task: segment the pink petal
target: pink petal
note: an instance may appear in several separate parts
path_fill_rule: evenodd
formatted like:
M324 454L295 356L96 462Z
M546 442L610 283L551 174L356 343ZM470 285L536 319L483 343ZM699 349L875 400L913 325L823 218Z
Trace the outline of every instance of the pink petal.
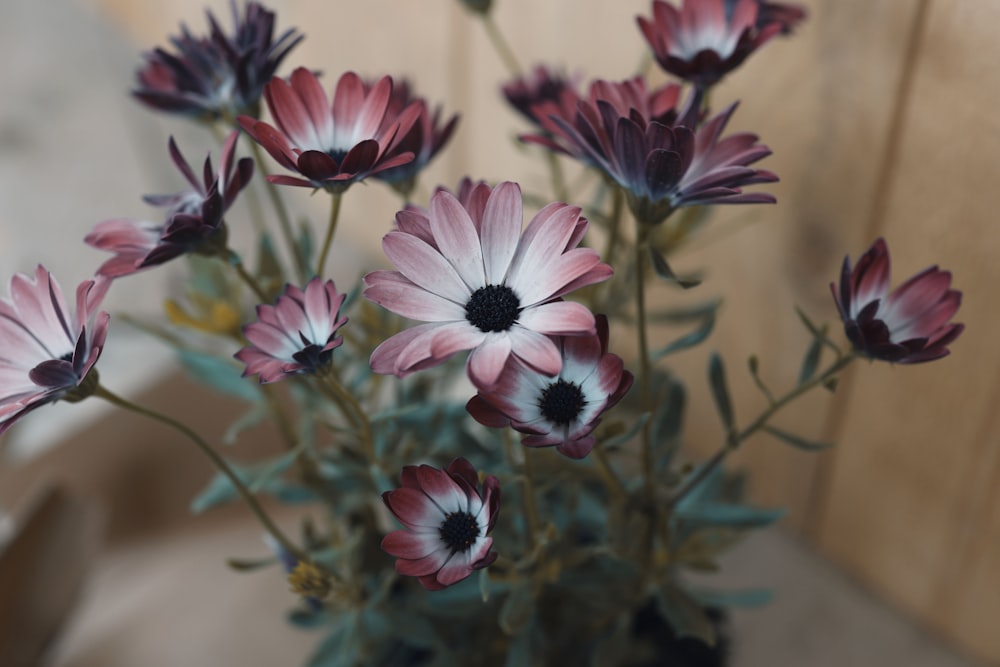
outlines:
M393 231L387 234L383 239L383 248L386 255L403 275L416 284L433 293L460 304L465 304L471 296L471 292L453 266L436 250L416 237L402 232Z
M523 310L518 319L518 323L525 328L538 332L553 335L569 335L595 332L595 320L591 311L581 304L569 301L555 301Z
M396 571L406 576L423 576L432 574L438 572L448 561L452 556L452 551L443 544L440 549L422 558L412 560L402 559L398 559L395 564Z
M559 348L551 339L544 335L515 324L509 332L509 336L511 340L511 353L523 361L534 370L549 376L556 376L562 368L562 358Z
M481 389L488 388L496 383L511 353L511 337L505 333L488 334L483 342L471 352L467 362L467 374L476 387Z
M383 500L393 514L409 528L418 529L435 529L440 527L444 519L444 515L440 508L422 491L411 488L403 487L383 494Z
M436 243L441 253L454 268L471 292L486 284L482 250L479 236L468 213L458 200L451 193L441 190L433 196L430 203L430 226Z
M438 534L434 532L418 533L402 530L397 530L385 536L381 544L381 548L388 553L396 557L411 560L423 558L442 548L442 542Z
M522 225L522 199L520 189L516 183L505 182L498 185L492 192L487 202L483 215L480 232L481 237L486 278L487 284L500 284L505 280L507 271L516 251Z

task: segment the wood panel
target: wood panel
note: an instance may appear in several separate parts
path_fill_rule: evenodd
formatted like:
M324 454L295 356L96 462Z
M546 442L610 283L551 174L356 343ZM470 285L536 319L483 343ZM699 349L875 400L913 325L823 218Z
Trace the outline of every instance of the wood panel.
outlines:
M1000 394L997 348L986 345L994 316L989 297L997 281L996 236L990 226L1000 192L994 185L1000 148L996 30L1000 4L971 0L810 0L810 19L792 39L771 42L714 93L717 106L743 99L729 129L755 131L775 152L763 165L781 175L778 206L720 210L704 235L676 260L679 269L709 268L705 285L691 294L659 289L657 298L671 304L725 293L727 301L711 347L725 350L738 413L745 421L763 406L744 369L747 356L759 354L763 374L778 391L793 383L807 338L790 307L796 302L819 322L837 318L827 287L845 253L856 257L879 233L888 236L897 280L935 261L955 271L957 285L967 293L961 317L969 326L950 360L914 368L875 365L855 369L834 398L820 394L797 403L777 422L806 436L837 436L839 447L820 457L803 454L761 437L748 443L738 463L749 468L759 502L793 507L788 525L812 536L829 555L894 601L983 658L1000 661L1000 640L993 629L1000 614L1000 441L1000 423L993 407ZM342 70L413 75L421 93L464 115L453 144L424 181L453 185L463 174L492 180L513 179L538 192L548 184L545 169L511 139L523 126L499 101L497 85L508 77L479 24L453 0L337 2L286 0L267 3L279 11L279 27L298 25L309 36L292 60L326 71L328 86ZM633 72L644 50L632 17L649 11L649 1L496 0L498 20L523 64L562 62L589 77L625 78ZM201 0L154 3L95 0L121 18L139 45L160 44L181 19L199 26ZM356 187L345 201L343 231L373 256L398 204L379 187ZM700 350L678 366L692 381L691 442L700 452L712 451L721 436L703 377L707 350ZM323 219L322 198L301 198L303 209ZM226 2L210 2L225 17Z
M883 219L875 221L893 251L897 281L933 262L953 270L956 285L965 292L959 319L969 325L949 359L919 368L877 366L859 369L853 393L848 399L842 435L819 537L826 551L880 589L989 661L1000 661L1000 640L995 631L1000 609L1000 572L995 545L1000 544L996 509L1000 470L998 464L997 373L1000 357L992 341L996 327L995 286L1000 278L995 217L1000 201L995 179L1000 160L1000 124L995 109L1000 96L1000 74L995 66L997 51L994 28L1000 21L1000 5L962 0L932 0L915 66L913 91L901 119L902 139Z

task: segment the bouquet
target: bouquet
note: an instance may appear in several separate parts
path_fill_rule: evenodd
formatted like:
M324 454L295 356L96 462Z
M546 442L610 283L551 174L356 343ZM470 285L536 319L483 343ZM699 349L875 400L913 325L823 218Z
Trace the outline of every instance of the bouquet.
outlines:
M268 555L232 558L235 569L271 568L290 582L291 623L325 629L310 665L677 665L677 641L720 665L721 609L748 596L693 586L685 573L714 569L717 557L749 531L778 522L784 512L747 503L742 476L725 468L727 458L758 432L810 452L828 446L774 426L771 418L810 390L834 390L841 371L860 358L908 365L942 358L963 328L952 320L962 300L948 272L933 266L891 288L889 248L882 238L844 265L829 287L843 337L799 311L805 341L796 384L771 389L751 357L748 369L767 406L748 420L734 415L723 354L708 355L708 396L691 397L670 360L708 341L724 310L718 297L669 308L649 297L654 282L693 292L711 289L710 280L673 271L674 258L711 223L712 206L775 204L766 187L779 177L758 166L771 152L754 134L727 131L737 102L717 99L715 85L773 39L791 35L806 13L795 6L756 0L653 0L650 15L637 17L643 65L623 79L585 81L556 64L524 70L492 18L490 1L464 1L511 72L497 92L526 127L517 139L551 174L551 193L509 181L488 184L472 175L421 195L420 176L459 128L459 119L417 95L415 85L396 76L319 72L306 65L278 74L304 36L295 29L277 30L275 14L256 1L233 7L229 30L210 12L206 34L183 28L168 47L149 51L138 71L134 97L146 106L213 129L219 143L200 164L171 138L168 155L189 186L180 193L144 197L161 211L151 220L111 219L98 223L83 241L110 254L70 302L47 267L13 277L0 309L5 352L0 362L0 433L43 404L99 398L167 425L203 452L218 474L193 503L200 511L231 501L243 502L262 525ZM169 301L167 324L144 327L177 349L179 361L203 383L246 400L248 413L229 430L229 437L269 420L280 435L270 459L238 462L178 419L113 393L96 369L112 319L100 304L117 282L172 261L187 262L186 301ZM328 279L330 253L350 190L363 181L400 200L398 214L383 227L384 266L348 284ZM705 461L686 462L683 415L690 400L713 401L724 433L715 453ZM327 197L330 213L326 224L291 219L288 197ZM263 495L307 509L296 533L282 531L260 500ZM254 244L235 248L227 230L252 225ZM237 199L246 201L249 221L227 215ZM664 339L664 323L688 329Z

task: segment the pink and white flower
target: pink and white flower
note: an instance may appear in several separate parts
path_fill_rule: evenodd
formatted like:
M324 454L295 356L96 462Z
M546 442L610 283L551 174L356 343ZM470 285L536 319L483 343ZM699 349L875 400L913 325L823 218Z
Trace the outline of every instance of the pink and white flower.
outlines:
M737 67L753 52L783 30L783 24L775 22L758 27L759 0L737 0L727 16L726 0L684 0L680 10L662 0L654 0L652 6L653 18L637 17L637 22L657 61L664 70L703 88L714 85L727 73Z
M487 567L497 558L497 553L491 550L493 539L487 536L497 521L500 499L499 482L495 476L486 475L480 491L478 475L474 467L464 458L457 458L444 470L425 465L404 467L401 476L402 488L383 493L383 502L407 529L390 532L382 541L382 549L397 558L395 568L400 574L417 577L421 584L429 590L439 590L465 579L475 570Z
M271 183L341 191L370 175L411 162L415 155L398 147L421 114L420 105L411 104L393 115L388 112L393 89L393 78L386 76L369 87L355 72L347 72L340 77L331 103L314 73L301 66L293 72L289 81L276 77L265 86L264 97L276 127L248 116L240 116L238 120L243 129L283 167L302 176L274 175L267 177Z
M515 361L506 366L495 386L487 391L481 391L467 403L467 410L479 423L496 428L511 427L526 434L521 443L531 447L555 446L560 453L575 459L583 458L590 452L596 441L593 432L600 423L603 413L618 403L633 384L633 375L624 368L621 358L608 352L608 320L602 315L596 318L596 334L591 336L563 337L557 339L563 358L562 370L555 378L547 377Z
M962 292L950 288L951 273L932 266L915 275L890 292L890 258L886 242L879 237L852 269L849 257L845 257L842 267L839 289L833 282L830 287L845 327L846 334L857 350L873 358L899 363L916 363L934 360L949 354L948 346L964 331L964 325L949 322L961 305Z
M343 344L343 338L335 335L340 327L347 323L348 318L340 316L339 311L346 296L338 292L333 281L322 282L318 276L309 282L304 290L289 284L274 305L257 305L258 321L243 327L244 334L250 344L233 355L247 365L243 376L259 375L259 381L263 384L284 379L290 375L314 373L330 364L333 350Z
M70 311L60 286L45 268L39 264L33 276L18 273L11 278L9 287L10 299L0 299L0 421L0 433L4 432L23 415L43 405L63 399L72 400L82 398L94 387L82 387L101 354L105 341L109 320L108 312L97 312L109 284L106 279L88 280L77 287L75 311Z
M586 335L594 332L594 316L584 305L561 300L562 296L578 288L608 279L613 271L593 249L577 247L589 225L578 207L556 202L541 209L521 235L522 203L519 185L508 182L491 189L484 184L472 189L466 205L446 190L434 193L427 213L413 207L396 215L399 228L383 237L383 249L398 271L376 271L365 276L365 297L400 315L427 322L397 334L377 347L370 360L374 372L401 376L442 363L458 351L471 350L467 363L468 376L479 388L494 385L508 359L513 356L537 371L552 376L561 371L562 359L558 347L548 335Z

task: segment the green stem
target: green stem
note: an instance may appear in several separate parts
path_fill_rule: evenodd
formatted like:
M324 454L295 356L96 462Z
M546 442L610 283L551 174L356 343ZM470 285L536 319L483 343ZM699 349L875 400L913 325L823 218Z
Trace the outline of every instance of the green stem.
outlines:
M307 268L299 250L292 227L289 214L279 191L276 185L267 180L268 173L265 166L264 157L259 145L254 141L250 141L257 167L265 178L265 187L277 216L282 234L285 238L285 242L291 252L299 274L299 278L304 281L307 276Z
M650 383L651 379L645 297L645 266L648 253L649 227L638 221L638 227L634 260L636 287L635 291L639 366L640 412L650 413ZM641 430L641 456L646 500L652 508L655 495L653 454L648 420Z
M130 402L111 392L102 386L98 386L94 394L118 407L150 418L174 429L186 436L209 458L219 471L223 473L246 503L267 532L287 551L300 561L310 562L309 557L282 532L263 509L254 496L225 460L202 438L188 426L170 417Z
M229 250L229 262L234 268L240 277L250 288L253 291L260 303L268 303L270 300L258 281L248 272L240 257L236 252Z
M532 458L533 452L526 446L523 450L524 459L522 467L523 495L523 509L528 528L527 534L528 540L528 551L535 549L539 523L535 497Z
M481 14L484 27L491 42L505 66L513 77L518 78L523 77L523 70L518 61L514 52L504 38L496 23L493 19L491 14Z
M375 444L370 421L365 411L355 397L337 380L334 369L330 368L319 374L320 385L328 397L335 402L346 418L359 430L365 453L370 463L376 463Z
M726 440L720 448L673 496L665 509L670 511L712 473L725 459L732 452L737 450L741 443L765 426L775 413L790 402L814 388L823 385L859 356L853 352L838 358L828 369L811 380L798 385L780 398L772 403L748 426L732 436L727 436Z
M334 237L339 217L342 196L341 192L331 194L332 199L330 217L326 233L315 273L318 276L322 276L327 257Z
M560 160L556 153L550 150L546 150L545 153L549 168L552 181L553 193L557 201L568 202L568 194L565 179Z
M593 450L598 465L598 469L601 475L611 492L614 501L621 501L626 497L627 493L624 485L614 470L609 461L608 456L601 443L597 443Z

